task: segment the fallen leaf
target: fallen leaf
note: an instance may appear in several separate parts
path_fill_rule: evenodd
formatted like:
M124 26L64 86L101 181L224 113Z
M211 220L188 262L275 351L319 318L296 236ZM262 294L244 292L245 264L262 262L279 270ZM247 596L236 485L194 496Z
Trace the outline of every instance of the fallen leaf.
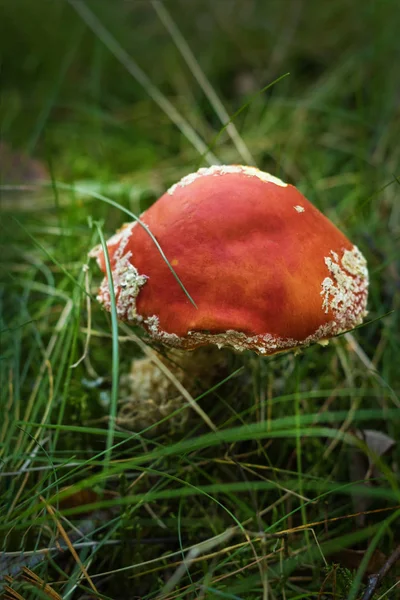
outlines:
M86 506L93 504L103 499L111 499L118 495L110 491L105 490L100 497L98 493L91 489L83 489L78 491L74 492L58 501L57 509L61 511L73 508L81 508L82 510L74 516L81 516L88 513ZM68 490L68 487L60 489L60 492L63 493ZM52 505L56 506L56 502L52 501Z
M365 442L368 449L371 453L367 456L368 462L368 471L367 476L378 477L382 475L381 473L374 463L373 460L374 455L380 457L384 455L392 449L396 443L391 437L381 431L365 429L356 431L357 437Z

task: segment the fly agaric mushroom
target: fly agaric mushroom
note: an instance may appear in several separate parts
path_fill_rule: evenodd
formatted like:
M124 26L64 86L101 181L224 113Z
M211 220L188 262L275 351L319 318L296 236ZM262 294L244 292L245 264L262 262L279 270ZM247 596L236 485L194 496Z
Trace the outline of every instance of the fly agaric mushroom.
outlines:
M368 273L365 259L359 250L293 186L253 167L230 165L204 168L181 179L141 216L141 223L135 222L124 225L107 243L112 272L118 318L124 321L140 324L154 340L171 347L192 350L209 344L241 350L249 349L263 356L307 346L315 342L325 343L328 339L360 324L367 313ZM195 302L195 307L182 290L151 236L149 230L157 240L169 262ZM99 291L98 300L110 311L109 283L105 277ZM98 246L89 255L96 257L102 272L106 271L103 249Z

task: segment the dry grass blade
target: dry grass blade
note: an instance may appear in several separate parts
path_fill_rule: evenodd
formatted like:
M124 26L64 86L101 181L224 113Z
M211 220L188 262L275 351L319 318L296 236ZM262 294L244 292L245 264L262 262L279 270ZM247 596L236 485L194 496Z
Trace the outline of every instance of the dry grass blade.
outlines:
M76 551L69 538L67 533L57 517L54 510L46 501L41 495L40 500L42 501L55 523L60 534L65 542L73 557L87 581L90 586L95 593L97 593L97 590L94 584L85 567L81 561Z
M140 337L135 334L126 326L122 324L121 327L126 333L130 339L136 343L140 348L165 375L173 384L181 395L187 400L189 404L197 413L207 425L215 434L219 431L210 418L196 402L186 389L163 363L158 357L156 353L140 339Z
M36 397L39 391L42 379L47 368L49 370L49 360L54 349L60 333L66 324L70 316L73 306L72 301L68 300L54 329L53 335L52 335L44 353L44 358L39 370L37 378L27 403L23 419L25 421L29 421ZM24 453L29 454L39 435L41 430L39 428ZM24 434L22 429L17 440L15 451L19 451ZM50 407L51 402L48 402L46 410L41 422L43 423L47 417ZM18 468L20 468L21 463Z
M159 0L152 0L152 4L159 17L169 32L174 42L209 101L218 117L232 140L238 152L245 163L253 165L256 162L237 130L235 125L231 122L231 118L225 108L200 66L189 46L165 7L163 3Z
M150 96L180 130L202 157L204 155L209 164L220 163L216 156L210 152L207 146L187 121L180 114L177 110L171 103L150 80L146 74L133 60L117 41L109 32L85 3L80 0L68 0L71 5L75 9L86 24L96 35L132 76L140 83Z
M23 566L23 578L29 583L40 589L52 600L62 600L62 596L61 596L48 584L42 579L29 569Z
M384 379L379 373L376 368L374 364L367 355L362 348L352 333L349 332L343 335L348 344L349 349L356 355L361 362L372 375L381 383L386 387L387 385ZM400 403L395 394L392 394L392 399L394 403L398 407L400 407Z
M20 594L8 585L5 585L4 588L5 593L4 600L25 600L25 598Z
M85 280L86 300L87 322L87 334L85 340L84 348L83 353L81 356L74 364L70 365L70 369L76 368L83 361L87 358L90 342L91 332L92 328L91 323L92 318L91 303L90 295L89 274L89 269L88 264L83 265L83 270L85 274Z
M160 599L173 590L182 578L189 567L194 560L198 559L198 557L207 553L211 549L217 545L227 542L231 538L234 533L234 529L232 528L224 532L220 535L199 544L192 548L166 584L160 595L158 598Z
M8 386L9 395L8 393L8 399L3 416L3 425L0 432L0 444L2 444L5 438L6 433L8 429L9 423L9 417L11 409L13 405L14 398L13 381L13 372L11 368L9 371ZM1 457L4 451L4 446L0 450L0 455Z

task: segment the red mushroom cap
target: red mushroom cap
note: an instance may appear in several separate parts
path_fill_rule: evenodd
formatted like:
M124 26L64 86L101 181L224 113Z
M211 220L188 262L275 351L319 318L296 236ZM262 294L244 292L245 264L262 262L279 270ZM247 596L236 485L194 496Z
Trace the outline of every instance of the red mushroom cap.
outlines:
M139 322L153 338L171 346L189 349L212 343L241 350L250 349L262 354L270 354L324 340L360 324L366 314L368 275L365 259L357 248L294 187L253 167L231 165L205 168L185 177L171 188L140 217L144 227L135 222L126 225L107 242L112 269L118 317L129 322ZM172 266L198 307L193 306L174 277L146 229L154 235ZM104 279L97 298L110 310L108 282ZM97 246L91 253L105 273L104 252Z

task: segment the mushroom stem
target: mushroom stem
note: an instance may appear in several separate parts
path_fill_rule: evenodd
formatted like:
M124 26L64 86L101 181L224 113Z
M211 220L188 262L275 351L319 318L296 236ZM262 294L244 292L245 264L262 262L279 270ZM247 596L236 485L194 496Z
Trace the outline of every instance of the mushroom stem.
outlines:
M210 346L199 348L190 352L177 349L169 349L162 353L156 352L156 358L169 370L169 375L149 356L133 360L128 374L122 376L120 381L121 387L120 406L117 417L117 425L138 431L151 427L152 434L158 433L166 428L170 431L181 430L189 418L190 410L190 404L181 392L183 386L189 394L195 396L207 390L225 369L228 359L228 352Z

